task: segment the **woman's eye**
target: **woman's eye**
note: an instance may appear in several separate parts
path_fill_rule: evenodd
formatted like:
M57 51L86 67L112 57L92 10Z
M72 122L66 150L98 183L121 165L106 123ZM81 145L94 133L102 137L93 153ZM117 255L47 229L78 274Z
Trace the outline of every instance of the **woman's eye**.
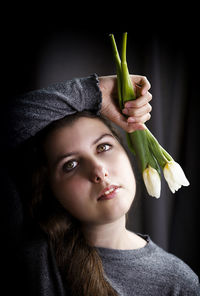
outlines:
M97 151L99 153L104 152L110 150L111 149L111 145L109 144L100 144L99 146L98 144Z
M73 170L73 169L77 167L78 163L79 162L75 160L71 160L67 162L63 165L63 171L65 172L69 172Z

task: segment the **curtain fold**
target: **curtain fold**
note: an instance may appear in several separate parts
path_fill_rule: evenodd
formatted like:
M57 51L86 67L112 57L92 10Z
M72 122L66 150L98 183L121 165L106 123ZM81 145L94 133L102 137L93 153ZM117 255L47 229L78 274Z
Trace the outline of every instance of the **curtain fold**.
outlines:
M144 232L149 234L155 242L166 250L176 255L186 262L198 275L199 273L200 264L198 246L199 224L199 193L198 178L199 172L198 143L199 139L198 122L199 113L198 106L198 101L199 94L196 90L196 86L195 82L198 83L196 72L189 58L188 48L184 49L180 47L168 48L167 43L160 43L155 40L145 53L149 57L144 60L143 67L143 71L150 81L152 86L150 91L153 95L152 106L152 119L146 124L156 137L160 143L182 167L190 183L190 187L183 187L173 195L163 177L161 195L160 199L156 200L148 196L143 185L139 197L143 201L139 203L141 219L138 227ZM132 226L134 229L134 214L132 214ZM199 57L194 55L192 59Z

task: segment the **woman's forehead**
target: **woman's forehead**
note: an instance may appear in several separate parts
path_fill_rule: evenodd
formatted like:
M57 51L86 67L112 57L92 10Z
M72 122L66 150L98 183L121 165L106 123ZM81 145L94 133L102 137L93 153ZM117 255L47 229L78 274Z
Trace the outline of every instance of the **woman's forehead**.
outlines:
M83 117L78 119L74 122L72 124L61 127L53 131L49 136L46 141L45 146L47 152L50 148L55 151L60 150L74 150L74 148L78 148L82 145L89 146L97 139L103 135L109 134L111 135L112 133L108 127L100 120L95 118L87 118Z
M66 125L54 131L53 137L57 137L57 138L61 136L69 137L71 140L73 136L77 139L86 139L91 137L89 136L95 135L102 132L103 131L109 131L111 132L109 128L100 120L97 118L93 118L81 117L72 123L68 125Z

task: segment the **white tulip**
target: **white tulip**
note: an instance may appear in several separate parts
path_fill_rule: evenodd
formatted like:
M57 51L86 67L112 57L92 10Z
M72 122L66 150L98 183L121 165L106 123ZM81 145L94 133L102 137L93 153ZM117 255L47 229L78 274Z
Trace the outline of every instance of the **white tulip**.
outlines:
M149 195L154 197L159 198L160 196L161 186L161 182L160 177L156 169L155 169L150 166L148 166L143 172L143 179L147 190Z
M189 185L189 181L187 179L181 167L178 163L174 161L167 162L163 170L164 176L169 186L170 189L174 194L179 188L180 190L181 186L187 186Z

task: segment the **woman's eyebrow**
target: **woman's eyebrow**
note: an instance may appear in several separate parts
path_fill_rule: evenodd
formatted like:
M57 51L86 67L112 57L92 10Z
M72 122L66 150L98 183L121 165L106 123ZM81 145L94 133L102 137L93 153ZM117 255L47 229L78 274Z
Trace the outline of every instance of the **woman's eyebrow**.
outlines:
M54 167L58 167L57 166L61 160L71 156L77 155L79 153L77 152L72 152L68 153L58 156L53 164ZM94 142L92 142L91 146L95 145L96 144L102 139L105 137L109 137L114 138L114 136L112 134L106 133L104 134L103 134L99 137L97 139L96 138Z
M99 141L105 137L109 136L110 137L114 138L114 136L113 135L109 133L106 133L102 135L95 140L92 144L93 145L97 144Z

